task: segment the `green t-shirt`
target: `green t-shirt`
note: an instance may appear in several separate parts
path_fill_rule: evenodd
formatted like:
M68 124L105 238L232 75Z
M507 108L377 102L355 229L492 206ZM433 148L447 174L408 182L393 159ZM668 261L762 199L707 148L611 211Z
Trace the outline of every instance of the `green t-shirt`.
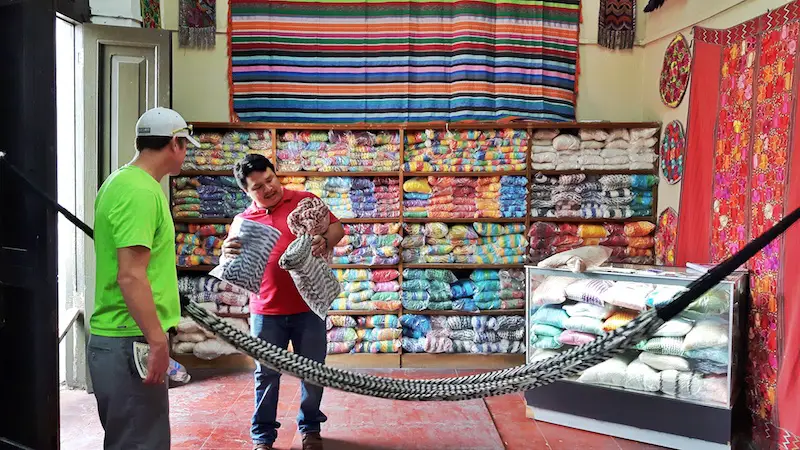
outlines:
M96 287L94 311L90 320L91 334L112 337L126 337L139 336L143 334L129 312L117 282L118 270L117 248L140 246L150 249L150 260L147 269L147 277L150 283L158 317L164 330L177 326L180 319L180 305L175 257L175 232L168 202L159 183L143 169L128 164L114 172L101 186L95 201L94 242L96 261Z

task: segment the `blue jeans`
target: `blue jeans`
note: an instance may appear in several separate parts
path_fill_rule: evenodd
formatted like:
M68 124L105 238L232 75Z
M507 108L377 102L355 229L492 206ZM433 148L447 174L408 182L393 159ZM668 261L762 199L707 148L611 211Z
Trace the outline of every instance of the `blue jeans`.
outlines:
M279 347L286 349L290 340L295 353L321 363L325 360L327 349L326 329L324 321L311 311L303 314L270 316L251 313L251 334ZM252 418L251 437L254 443L273 444L277 437L277 430L280 426L277 416L280 380L280 374L257 363L255 371L255 411ZM320 432L321 423L325 422L328 418L319 410L324 388L301 382L302 393L300 410L297 416L298 428L301 433Z

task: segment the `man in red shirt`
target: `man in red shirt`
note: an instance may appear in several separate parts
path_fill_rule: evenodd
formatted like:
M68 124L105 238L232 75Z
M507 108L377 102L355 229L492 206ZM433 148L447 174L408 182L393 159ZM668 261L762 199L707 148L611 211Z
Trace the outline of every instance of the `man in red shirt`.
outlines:
M307 305L300 295L289 273L279 267L278 261L289 245L296 237L288 228L287 217L303 198L314 197L311 193L291 191L283 188L272 164L266 157L251 153L235 165L234 174L240 187L246 192L253 202L239 217L275 227L282 233L269 258L258 295L250 298L251 334L285 349L291 340L294 353L324 364L327 348L325 323ZM255 449L272 449L280 423L276 421L280 374L257 363L255 374L255 411L252 418L251 435ZM324 388L302 382L302 398L297 418L298 428L303 435L303 450L323 449L320 435L321 423L328 419L319 409ZM329 213L331 222L326 232L313 238L313 255L322 256L330 252L344 235L343 227L334 215ZM237 255L241 246L235 238L228 238L223 245L223 252L228 256Z

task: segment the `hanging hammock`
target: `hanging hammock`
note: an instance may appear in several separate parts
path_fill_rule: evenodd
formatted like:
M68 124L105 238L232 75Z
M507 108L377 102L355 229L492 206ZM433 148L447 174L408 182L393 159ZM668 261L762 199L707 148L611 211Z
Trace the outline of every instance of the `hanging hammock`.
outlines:
M195 303L182 298L183 312L211 333L273 370L295 376L313 384L372 397L414 401L456 401L508 394L538 387L569 377L625 351L634 344L651 336L665 323L676 316L698 298L723 280L784 232L800 218L800 207L726 260L689 284L685 291L675 296L671 302L659 308L646 311L624 326L603 335L591 342L574 348L547 359L510 368L469 376L433 379L399 379L375 376L329 367L239 331ZM4 158L4 154L0 151L0 163L4 162L35 193L60 212L93 239L93 230L38 188Z

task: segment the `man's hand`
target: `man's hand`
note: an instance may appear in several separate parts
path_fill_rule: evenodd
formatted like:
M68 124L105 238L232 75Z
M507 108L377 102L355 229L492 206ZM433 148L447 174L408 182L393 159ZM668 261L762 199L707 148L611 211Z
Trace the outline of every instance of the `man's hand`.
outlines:
M159 340L154 342L148 342L149 348L149 352L147 364L147 376L143 383L147 384L161 384L165 382L166 374L169 364L169 355L168 342L165 335L161 335L164 336L163 340Z
M327 242L322 235L315 235L312 240L312 255L316 257L323 257L327 252Z
M241 253L241 244L237 237L229 237L225 239L222 248L222 253L224 257L231 259L237 256Z

